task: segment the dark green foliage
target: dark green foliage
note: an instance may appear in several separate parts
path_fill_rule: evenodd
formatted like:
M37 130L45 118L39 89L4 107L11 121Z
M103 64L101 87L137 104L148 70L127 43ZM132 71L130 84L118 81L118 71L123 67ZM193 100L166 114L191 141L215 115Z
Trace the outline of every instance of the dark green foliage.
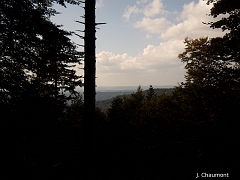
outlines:
M82 96L80 95L76 96L73 100L72 98L71 103L67 108L66 111L65 118L69 121L75 126L79 128L82 128L81 125L83 118L83 111L84 105L82 100Z
M186 46L185 50L186 51L179 55L179 58L186 64L185 68L187 68L186 83L182 83L178 86L174 92L174 97L179 101L184 112L190 116L188 120L194 121L199 123L201 122L220 123L230 121L235 121L233 116L237 117L237 112L235 107L239 107L238 101L235 101L234 98L239 99L239 83L240 85L239 76L240 70L234 66L230 63L226 61L215 59L215 49L212 48L212 41L207 38L191 39L186 38L185 41ZM230 115L229 112L233 112Z
M212 29L218 28L222 29L224 31L229 31L222 37L224 38L213 38L213 42L216 55L214 56L221 60L227 60L233 62L239 62L240 56L240 14L239 16L240 8L240 2L237 0L230 0L232 1L224 0L208 0L208 3L213 3L213 6L211 10L210 16L211 16L215 18L221 15L225 16L221 19L217 21L208 23Z
M152 86L151 84L147 92L147 97L145 97L149 100L153 97L155 96L154 90Z
M152 94L153 89L148 90L147 99L139 87L137 92L123 98L118 97L114 99L107 115L110 127L108 132L111 138L104 138L110 145L106 147L112 150L110 157L118 162L115 167L108 168L113 172L113 178L125 178L122 172L126 172L129 179L137 178L158 179L196 178L196 172L210 171L215 172L229 171L235 177L238 168L230 161L238 162L240 158L238 154L239 149L236 145L239 141L240 134L237 128L240 125L238 120L240 104L239 83L239 69L225 61L220 61L215 59L215 51L211 45L212 41L208 41L208 38L192 39L185 39L186 49L179 57L186 64L185 68L187 69L186 82L174 88L173 93L170 95L163 93L157 97ZM109 162L113 163L110 159Z
M113 100L109 109L104 113L99 109L95 108L94 137L94 141L89 141L88 145L94 148L91 153L95 155L95 179L194 179L197 173L207 172L212 173L228 173L233 178L238 175L239 150L239 111L240 107L239 70L229 63L227 58L219 60L219 55L214 46L218 46L214 41L207 38L194 39L185 39L186 47L185 52L179 55L180 59L186 64L186 81L168 92L150 87L146 94L139 86L136 92L128 96L118 97ZM9 1L0 1L1 19L0 41L1 45L0 73L1 116L1 121L4 135L3 142L4 167L1 179L14 179L17 173L19 179L93 179L85 172L91 172L91 162L86 166L85 162L91 156L86 156L86 137L84 140L83 115L85 110L81 95L74 95L74 87L80 83L72 70L68 67L68 63L75 63L81 56L67 38L68 32L60 30L48 20L49 9L51 4L40 4L46 1L38 1L38 6L33 6L32 1L24 0L20 3L11 0ZM71 98L60 93L60 89L69 90ZM38 19L45 28L40 27L32 18ZM67 106L66 101L71 99L71 104ZM63 5L65 1L56 1ZM59 39L59 42L55 42L55 38ZM224 55L231 51L224 51ZM54 9L49 12L54 13Z
M98 91L97 95L102 96L99 98L105 98L107 99L106 100L102 100L96 101L96 107L99 107L102 111L106 111L111 105L112 102L116 96L120 98L129 97L131 96L131 92L101 92L99 93ZM156 88L158 89L153 89L154 91L154 95L155 97L163 93L164 91L167 95L171 95L174 89L172 88L161 88L163 89ZM146 98L147 98L148 90L144 90L146 91L143 91L143 93L145 97ZM114 98L108 99L106 98L106 97L112 97ZM120 94L125 94L123 95L118 95Z
M103 158L111 164L108 172L112 172L112 178L125 178L126 174L129 179L136 178L161 179L188 178L195 176L197 171L225 171L232 172L232 176L236 176L237 167L230 162L234 159L235 163L239 160L238 149L234 144L239 141L239 132L237 128L239 125L238 117L239 101L234 101L240 97L239 91L229 90L222 91L214 86L202 87L192 82L191 86L187 84L181 86L175 87L173 95L168 95L164 93L156 97L150 99L142 98L142 92L138 90L137 92L129 97L121 98L115 98L107 114L109 126L102 135L104 143Z
M212 41L207 38L192 39L186 38L185 41L186 48L184 53L178 55L183 63L186 63L185 68L188 70L185 76L186 80L186 84L190 85L193 84L202 88L207 87L211 87L229 89L239 87L239 81L240 70L231 63L227 61L215 59L215 49L212 48Z
M69 122L65 122L66 102L76 94L75 87L81 85L81 81L73 69L75 65L80 63L83 54L76 51L76 46L72 43L68 37L72 34L63 30L49 20L50 15L54 15L55 11L51 7L51 1L41 1L21 0L23 1L12 0L6 1L4 0L0 2L0 98L1 126L3 127L4 138L3 147L5 158L3 162L5 166L10 172L5 171L12 180L11 173L20 171L22 175L27 174L31 177L31 170L35 171L35 175L32 179L45 179L44 174L50 174L47 169L53 167L58 163L62 164L67 159L73 158L66 155L66 147L72 146L72 154L77 149L75 145L71 145L74 133L70 132L69 126ZM71 96L66 96L62 91L68 91ZM36 173L41 170L39 177Z
M60 90L69 91L72 95L76 86L81 85L80 77L75 74L75 70L71 69L80 62L82 55L83 54L76 51L76 47L67 36L72 35L68 32L60 29L49 20L48 15L49 10L46 5L40 2L34 3L28 0L18 1L11 0L9 1L0 1L1 12L0 53L0 75L1 77L0 86L1 106L9 106L8 109L9 113L13 113L18 107L16 106L22 106L25 104L27 109L35 103L41 106L47 102L52 103L51 107L57 107L57 104L62 104L61 106L66 102L67 98L65 95L60 95ZM28 102L30 98L32 102ZM56 108L52 111L57 111ZM41 100L46 99L46 101Z

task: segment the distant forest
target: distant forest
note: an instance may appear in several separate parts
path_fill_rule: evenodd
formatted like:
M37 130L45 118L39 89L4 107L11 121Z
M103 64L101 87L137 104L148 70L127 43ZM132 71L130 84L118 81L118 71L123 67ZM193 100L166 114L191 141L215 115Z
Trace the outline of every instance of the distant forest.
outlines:
M86 179L114 179L118 180L149 179L167 180L176 179L194 179L198 177L229 177L233 179L239 179L240 143L239 119L240 101L240 0L209 0L205 2L213 5L209 15L215 18L215 22L205 22L206 26L215 29L221 29L226 34L222 37L214 38L202 37L194 39L188 38L184 39L185 49L178 57L184 64L186 71L185 80L172 89L168 89L164 92L151 86L147 91L143 91L140 86L132 93L128 95L115 97L108 102L98 102L93 116L84 105L84 101L75 87L83 87L82 76L77 75L74 68L84 60L85 53L77 50L78 45L71 41L70 37L73 33L64 30L50 21L50 17L57 13L53 6L54 2L66 7L66 3L84 6L87 1L69 0L0 0L0 105L2 136L2 171L0 179L6 180L19 179L50 180L59 179L73 180ZM83 122L87 115L96 118L87 125L94 127L90 133ZM108 108L99 108L103 105Z
M122 91L124 92L118 91L114 92L108 91L110 92L97 92L96 97L97 101L96 102L96 107L100 108L103 112L104 111L109 108L113 100L117 97L123 98L130 97L133 92L129 91ZM156 88L158 89L154 89L154 94L155 96L159 96L161 93L172 94L172 93L174 89L172 88ZM148 90L143 91L143 93L146 97L147 96Z

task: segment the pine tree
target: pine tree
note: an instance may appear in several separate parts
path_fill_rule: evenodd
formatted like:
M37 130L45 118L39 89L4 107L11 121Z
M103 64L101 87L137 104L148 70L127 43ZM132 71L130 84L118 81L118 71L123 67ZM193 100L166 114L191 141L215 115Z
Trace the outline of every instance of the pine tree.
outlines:
M152 97L156 96L155 95L154 90L151 84L147 92L147 96L146 96L149 101Z
M4 0L0 2L0 9L1 13L0 20L0 36L0 74L1 78L0 83L0 88L1 106L8 107L8 112L14 111L19 107L15 106L18 104L20 108L24 107L22 103L33 103L37 104L37 99L45 100L54 104L60 102L64 103L69 98L65 95L60 95L60 90L67 91L71 94L75 93L75 87L81 84L80 76L77 76L73 67L81 61L82 53L76 52L76 46L72 43L68 37L71 33L60 29L59 27L51 22L49 18L56 13L55 10L51 9L51 3L54 1L45 2L47 1L37 1L25 0L21 1L11 0Z

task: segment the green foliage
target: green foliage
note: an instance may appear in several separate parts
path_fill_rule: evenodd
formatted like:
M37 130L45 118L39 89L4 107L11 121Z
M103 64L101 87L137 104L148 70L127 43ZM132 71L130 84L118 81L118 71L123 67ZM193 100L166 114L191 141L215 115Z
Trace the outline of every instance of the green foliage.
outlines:
M215 50L212 45L213 41L209 40L206 36L206 38L192 39L186 38L185 41L186 46L185 51L181 54L179 54L179 57L183 63L186 63L185 68L187 72L185 76L186 82L175 88L174 94L174 98L178 101L181 106L182 111L184 112L187 119L194 122L203 123L201 122L219 123L225 121L230 117L227 111L230 111L237 116L237 113L234 109L240 105L233 99L239 97L238 91L239 87L239 69L235 67L227 61L220 60L214 58L216 57ZM232 107L231 110L225 107Z
M105 115L98 107L95 111L96 121L94 149L97 171L97 179L188 179L195 178L195 172L232 172L231 177L238 168L235 164L239 161L239 111L240 107L239 70L229 62L238 51L229 47L230 51L216 50L222 38L209 40L207 37L196 39L185 38L186 49L178 56L186 65L186 82L182 83L172 91L154 95L163 90L150 88L145 94L139 86L136 92L124 97L115 97ZM4 140L3 147L6 160L3 162L6 168L14 172L20 171L19 177L27 175L35 179L88 179L82 176L88 170L83 162L87 153L83 149L83 128L82 124L84 109L82 96L74 93L74 89L80 82L69 64L81 59L82 54L77 52L74 45L66 37L71 34L60 29L49 21L48 16L55 11L51 9L51 3L78 2L76 1L50 1L46 4L42 1L30 1L24 0L20 3L12 0L0 2L1 17L0 76L1 116L4 129ZM231 7L221 5L225 0L216 1L214 13L219 9L220 14ZM69 98L60 93L60 89L70 91ZM71 104L67 105L67 100L71 100ZM33 175L28 171L33 170ZM11 180L11 174L7 175Z
M44 104L51 101L55 110L49 110L49 112L57 112L57 108L61 109L67 99L73 96L66 97L64 94L60 95L60 90L70 92L70 94L75 94L75 87L81 85L80 76L77 76L75 70L73 69L75 65L79 63L83 54L76 51L76 46L72 43L68 37L71 33L60 29L57 25L53 24L49 19L50 4L43 4L47 1L36 1L24 0L20 2L14 0L6 1L0 1L1 13L0 47L0 74L1 78L0 83L0 88L1 106L13 106L8 108L8 113L15 111L24 104L26 106L26 110L35 103L43 105ZM41 103L42 99L49 99L43 103ZM34 101L29 102L29 99L34 99ZM27 101L31 104L26 104Z
M185 82L174 88L173 93L169 95L164 93L158 96L153 96L154 89L150 87L145 97L139 87L137 92L123 98L118 97L114 99L107 115L110 126L112 138L107 140L111 142L115 140L118 141L113 144L116 154L110 154L122 165L127 159L131 159L130 167L139 173L140 166L147 168L146 166L151 167L152 171L148 169L156 179L166 178L171 179L177 178L168 172L178 172L178 179L183 172L194 171L201 169L206 170L220 171L223 169L237 169L233 166L229 167L229 158L237 157L238 151L234 144L239 141L239 132L237 128L239 125L238 117L240 105L239 82L239 69L229 62L217 59L216 51L213 47L213 42L207 38L192 39L186 38L185 41L186 47L184 52L178 56L186 66L187 73ZM157 167L165 170L168 174L155 175L156 167L149 164L158 164ZM124 156L116 155L124 152ZM122 172L124 168L118 167Z
M79 95L77 96L73 99L71 100L71 104L67 106L66 111L65 117L67 121L70 121L72 125L73 125L79 128L81 127L81 124L83 119L84 103L83 105L82 95Z
M146 98L149 100L156 95L155 94L155 93L153 88L151 84L149 88L150 89L148 89Z
M66 102L77 94L74 87L81 85L81 77L76 75L74 66L80 63L84 53L77 52L75 45L70 41L69 37L71 33L63 30L58 26L50 21L50 16L57 13L52 7L52 1L38 0L40 1L30 0L4 0L0 2L0 103L1 121L5 136L3 145L6 158L4 162L6 169L16 172L18 170L23 174L32 174L26 170L40 168L45 169L49 167L50 171L55 164L62 164L69 159L73 159L74 154L77 160L80 157L74 153L80 150L78 144L74 142L79 134L72 126L70 121L65 121L67 109ZM43 169L41 177L30 177L36 179L44 179L44 171ZM68 96L62 92L69 91ZM66 167L70 165L62 165Z
M127 92L123 91L125 92L98 92L97 95L99 99L103 98L104 99L105 97L105 100L102 100L96 101L96 107L98 107L104 111L106 111L110 106L114 98L114 97L118 96L120 98L124 98L124 96L129 97L131 96L131 91ZM160 89L156 88L158 89L153 89L154 91L154 95L155 97L159 95L163 92L164 92L169 95L171 95L173 91L173 88L166 88ZM148 93L150 91L146 90L142 92L147 99ZM120 94L126 94L124 95L118 95Z
M240 2L237 0L230 0L232 1L224 0L208 0L207 4L213 3L213 7L211 9L210 17L211 16L215 18L219 16L224 15L220 20L213 22L208 23L212 29L219 28L223 30L223 31L227 31L223 38L213 38L212 42L213 41L215 45L215 52L220 60L227 60L233 62L239 62L240 56L240 18L239 14L240 10ZM221 58L224 56L224 59Z
M184 64L186 63L185 67L187 70L185 77L188 85L192 83L199 86L204 87L212 86L219 87L224 87L226 88L235 85L237 86L239 83L239 69L235 67L230 62L226 61L215 59L215 51L212 47L211 40L209 40L207 36L206 38L192 39L186 38L184 43L186 47L184 52L178 56Z
M150 123L160 121L174 121L177 110L176 103L172 96L164 93L164 92L158 96L153 96L150 98L145 98L139 85L137 92L131 94L131 96L122 98L118 97L114 99L111 106L108 110L108 119L114 123L120 124L124 124L124 127L128 127L140 129Z

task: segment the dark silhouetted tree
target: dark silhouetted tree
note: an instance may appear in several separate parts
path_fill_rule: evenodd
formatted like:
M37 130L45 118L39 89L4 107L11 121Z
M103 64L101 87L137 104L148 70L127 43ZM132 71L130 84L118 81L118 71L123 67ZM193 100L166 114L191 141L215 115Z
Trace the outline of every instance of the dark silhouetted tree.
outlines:
M216 50L212 49L211 42L206 36L205 38L193 39L186 38L184 44L185 42L186 47L184 52L178 56L184 64L186 63L185 67L187 70L185 77L187 83L193 83L194 85L198 85L203 87L210 86L222 86L229 87L235 84L235 85L239 83L239 79L237 75L239 71L234 65L224 60L215 59L215 51Z
M185 77L186 79L186 83L182 83L182 85L176 88L175 94L177 92L185 96L180 98L184 103L183 107L189 108L189 114L192 110L193 119L206 120L215 120L220 118L219 115L222 114L218 111L221 109L226 109L226 104L229 103L233 103L233 94L237 95L237 90L239 87L239 69L235 68L233 64L223 60L215 59L215 49L212 49L211 43L212 41L207 38L191 39L185 38L185 46L186 44L185 52L179 54L179 58L185 63L186 63L185 67L187 70Z
M67 1L24 0L20 1L16 0L4 0L0 2L0 100L1 124L4 128L4 132L5 137L3 143L6 159L4 163L9 170L17 172L19 170L20 174L30 175L26 171L34 167L40 167L39 171L44 176L44 172L40 170L42 168L52 167L56 159L61 160L58 162L63 162L63 156L66 160L72 156L66 158L67 154L71 154L76 146L71 150L66 147L74 147L73 143L69 140L72 135L63 120L63 116L67 100L71 99L75 92L75 87L81 85L80 76L77 76L73 67L80 62L83 54L78 52L75 45L70 41L69 37L71 33L63 30L49 20L56 12L51 6L53 2L63 3ZM31 178L40 179L42 178L34 176ZM60 93L68 90L68 94Z
M149 88L150 89L148 89L146 98L149 100L153 97L155 96L154 90L151 84Z
M215 59L225 60L233 62L239 62L240 60L240 1L236 0L230 0L232 1L224 0L208 0L207 4L213 4L213 7L211 9L210 16L214 17L215 18L222 15L224 16L221 19L214 22L209 22L210 27L214 29L219 28L223 30L221 31L227 31L225 35L223 37L213 38L212 41L212 46L214 47L215 51Z
M85 55L84 60L84 121L83 121L85 148L85 153L86 175L94 179L95 174L95 159L94 155L95 147L94 137L95 133L95 89L96 83L95 85L96 71L95 44L95 25L96 27L95 20L95 8L96 0L85 0L85 24L84 51Z
M26 103L31 99L36 99L28 103L32 103L39 98L51 100L51 99L55 101L52 105L60 102L64 103L68 98L65 94L60 95L60 90L67 91L71 94L75 93L75 87L81 84L80 76L77 76L75 70L72 68L77 64L79 64L83 54L76 51L76 46L72 43L68 37L72 34L61 29L49 20L50 16L55 14L56 12L48 6L52 4L46 4L46 1L36 1L24 0L20 2L12 0L8 1L0 1L1 11L1 37L0 42L1 46L0 51L0 64L1 70L0 74L1 78L0 85L2 103L14 105L18 104L23 107L22 103ZM13 108L8 110L13 111L15 107Z

